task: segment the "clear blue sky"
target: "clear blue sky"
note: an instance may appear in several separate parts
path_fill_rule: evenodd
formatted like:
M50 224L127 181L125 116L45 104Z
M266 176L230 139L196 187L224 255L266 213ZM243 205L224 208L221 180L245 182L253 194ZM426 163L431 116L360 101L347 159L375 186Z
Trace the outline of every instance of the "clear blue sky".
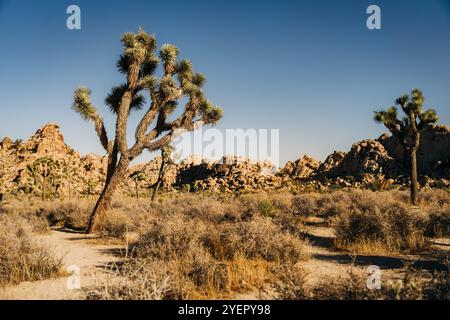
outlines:
M357 0L261 1L208 0L172 1L90 1L74 0L44 1L0 0L0 136L26 139L39 127L48 122L61 124L67 143L84 154L90 152L103 153L91 124L84 123L70 108L74 89L81 84L92 88L94 101L109 122L114 121L103 106L104 97L111 87L123 80L114 66L121 49L119 39L123 32L136 30L140 26L157 36L159 44L174 43L181 49L181 56L191 58L197 70L204 72L208 78L206 93L211 100L224 108L225 116L217 128L279 128L281 139L281 161L295 159L306 153L322 159L334 150L348 150L352 143L362 139L378 137L385 130L371 120L373 110L391 105L395 98L415 87L422 88L427 98L427 106L435 106L444 124L450 124L450 1L438 0L406 1ZM66 7L71 4L80 5L82 12L82 31L66 30ZM382 31L369 31L366 27L366 8L372 3L382 8ZM135 115L132 124L138 120Z

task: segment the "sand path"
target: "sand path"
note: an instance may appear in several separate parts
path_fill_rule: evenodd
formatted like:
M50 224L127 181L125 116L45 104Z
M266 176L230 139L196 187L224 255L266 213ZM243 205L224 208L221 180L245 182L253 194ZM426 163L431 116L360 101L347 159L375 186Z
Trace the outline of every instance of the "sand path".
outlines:
M31 300L48 300L85 299L85 289L100 285L112 277L115 277L114 273L110 271L115 262L122 260L117 252L124 252L126 246L97 244L96 240L91 236L84 234L77 233L66 230L54 230L48 235L42 236L38 236L36 240L49 248L54 252L55 256L62 259L63 263L63 272L68 274L57 278L33 282L23 282L18 285L0 289L0 299ZM79 279L80 289L77 289L77 279ZM79 278L76 277L77 270L79 270Z

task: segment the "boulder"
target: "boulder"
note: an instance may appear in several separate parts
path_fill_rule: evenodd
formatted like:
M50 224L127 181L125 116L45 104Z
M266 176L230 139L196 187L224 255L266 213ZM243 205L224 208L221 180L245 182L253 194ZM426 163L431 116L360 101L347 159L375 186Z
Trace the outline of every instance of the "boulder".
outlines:
M308 178L317 171L321 163L310 156L306 155L294 162L288 161L285 166L281 171L281 175L290 177L296 179Z

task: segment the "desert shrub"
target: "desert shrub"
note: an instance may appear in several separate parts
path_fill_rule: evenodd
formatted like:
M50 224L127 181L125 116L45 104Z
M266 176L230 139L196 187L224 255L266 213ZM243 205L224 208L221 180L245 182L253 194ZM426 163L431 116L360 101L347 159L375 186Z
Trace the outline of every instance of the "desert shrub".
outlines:
M25 215L32 216L36 216L40 218L45 218L50 226L55 227L64 227L75 230L84 230L87 226L89 217L94 203L83 200L74 201L76 200L68 200L70 201L56 202L41 202L33 205L29 205L27 210L22 212Z
M161 260L180 259L184 258L190 254L192 248L199 246L199 237L205 232L206 228L203 223L190 219L186 219L180 215L176 215L169 217L156 219L145 233L141 235L134 249L136 256L140 258L161 259Z
M30 205L26 204L25 208L23 207L23 203L13 202L6 206L0 206L0 214L7 214L11 217L23 219L31 228L32 232L40 234L47 234L50 230L50 226L45 216L41 210L34 208L32 204Z
M274 283L274 289L277 294L277 299L282 300L305 300L309 298L309 293L305 286L306 282L307 273L302 269L296 265L282 265L274 269L274 273L276 274L276 279Z
M221 226L214 232L207 233L203 238L203 242L215 259L232 259L241 253L247 258L260 258L267 261L296 262L301 259L305 258L302 241L290 234L282 232L279 226L273 223L271 219L256 217L254 219L234 224L226 224Z
M305 279L306 275L301 269L294 269L291 265L282 272L277 273L277 280L274 286L277 295L277 299L286 300L422 300L426 299L431 300L449 300L450 285L449 274L448 270L440 272L436 272L430 280L421 280L421 270L416 270L410 266L405 268L403 278L398 280L390 280L382 284L381 289L371 290L367 288L367 276L350 271L344 276L337 278L327 277L321 280L318 284L307 288Z
M78 230L82 231L86 229L88 224L90 215L92 211L90 206L83 204L85 203L79 203L71 201L64 203L58 208L63 216L64 222L64 227L69 229Z
M429 214L427 218L426 225L426 235L430 237L450 237L450 205L443 208L434 208L430 209Z
M293 195L289 193L273 193L275 194L270 194L268 197L270 200L273 206L277 211L278 212L283 213L287 213L291 214L293 213L292 202Z
M25 219L7 214L0 214L0 285L16 284L25 281L33 281L45 279L54 276L58 274L62 265L61 261L57 259L50 253L48 249L37 244L32 237L32 228Z
M98 224L98 230L103 237L109 237L122 239L126 238L128 232L132 230L131 218L124 211L116 209L112 209L108 211L108 214L101 218Z
M126 263L116 271L122 277L122 281L111 283L107 281L98 288L87 290L87 299L92 300L179 300L188 298L191 288L190 281L178 272L178 264L175 262L143 260L133 260Z
M292 198L292 204L293 212L297 215L305 217L315 216L328 218L329 217L333 217L349 210L349 208L352 203L350 199L349 193L338 191L333 193L320 194L314 193L303 194L297 195Z
M40 234L46 234L50 232L51 231L50 226L46 218L41 216L31 215L27 215L23 216L26 220L29 225L31 226L32 232Z
M305 216L312 216L317 214L317 195L315 194L299 194L301 195L297 195L292 198L292 206L293 210L296 215Z
M353 246L360 249L364 246L370 250L371 244L379 245L380 243L386 250L399 251L397 250L416 251L423 249L427 244L422 227L423 222L420 216L403 205L399 204L390 204L381 208L374 204L366 207L356 208L337 217L335 226L336 236L336 242L340 245L349 246Z

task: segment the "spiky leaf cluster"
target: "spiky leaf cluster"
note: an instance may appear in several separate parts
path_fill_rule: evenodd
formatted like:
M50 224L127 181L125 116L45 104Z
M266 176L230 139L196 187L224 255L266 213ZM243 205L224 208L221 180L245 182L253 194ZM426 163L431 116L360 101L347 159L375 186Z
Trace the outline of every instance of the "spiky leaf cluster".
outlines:
M162 45L158 53L155 38L141 29L136 33L125 33L122 38L123 51L117 63L118 70L126 76L126 83L114 87L105 99L105 103L113 113L117 114L116 137L115 141L108 141L104 125L90 99L90 91L86 88L77 89L74 99L74 108L84 119L95 121L96 129L103 145L108 152L119 150L121 154L127 153L127 157L131 159L141 153L143 148L153 151L161 148L169 143L174 132L179 129L192 130L199 124L215 125L223 115L222 110L207 100L202 90L207 78L201 73L195 72L192 62L187 59L177 60L180 53L178 48L171 44ZM135 133L136 144L128 149L126 135L127 112L142 109L146 103L145 92L150 98L149 107L138 126ZM178 108L178 101L186 97L187 102L183 114L172 122L168 122L169 116ZM155 71L160 67L163 72L162 76L158 77ZM153 123L154 127L149 129Z
M78 113L83 119L88 120L92 120L97 116L97 111L93 105L90 96L91 92L88 88L84 87L79 87L81 88L76 89L74 96L74 101L72 107L72 109Z
M410 96L406 94L398 98L395 102L396 106L392 106L385 110L375 111L374 118L375 121L383 124L394 136L398 137L403 145L408 146L407 137L411 129L421 131L431 124L437 123L438 119L437 112L433 109L429 109L423 112L423 107L425 98L421 90L417 89L413 89ZM402 119L399 119L398 112L398 106L402 109L405 115Z
M114 113L117 113L120 106L121 101L124 94L128 87L124 84L117 86L113 87L111 91L107 96L105 100L105 104L109 107L110 111ZM135 110L141 110L144 105L146 101L144 96L136 91L134 91L132 99L130 106L130 111Z

